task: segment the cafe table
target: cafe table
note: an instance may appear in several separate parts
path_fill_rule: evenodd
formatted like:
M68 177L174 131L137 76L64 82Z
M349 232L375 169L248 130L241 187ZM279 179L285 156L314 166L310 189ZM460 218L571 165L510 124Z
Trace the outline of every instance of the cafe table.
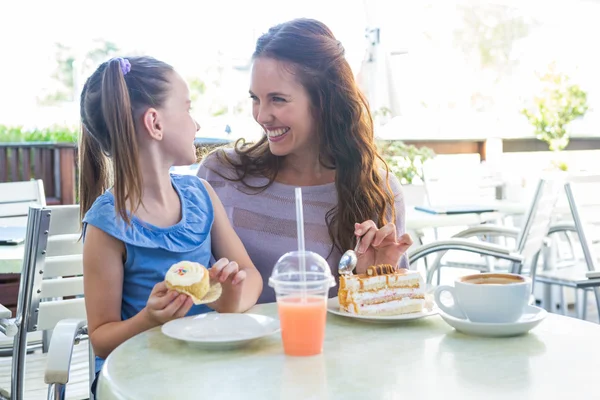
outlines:
M19 286L20 273L22 268L25 249L23 245L0 245L0 304L7 308L3 308L0 312L0 318L10 318L16 308ZM13 309L12 313L7 309Z
M24 255L24 244L18 245L0 245L0 274L7 274L20 273L22 268L23 261Z
M426 229L466 226L476 226L484 223L497 222L508 216L519 216L526 213L528 204L500 200L498 201L488 201L476 204L477 206L488 207L495 210L491 212L478 212L476 211L453 214L439 213L430 213L419 210L414 207L406 207L406 231L420 232ZM467 206L462 206L467 209Z
M508 338L491 338L468 336L458 332L444 322L439 315L396 323L376 323L328 314L323 354L310 357L285 357L279 333L269 336L236 350L202 350L164 335L158 327L133 337L114 350L107 359L100 374L97 396L100 400L123 399L441 399L585 399L600 398L600 393L595 385L600 365L600 325L549 313L544 321L527 334ZM254 306L249 313L277 317L276 303Z
M0 274L17 274L21 272L24 257L25 247L23 243L17 245L0 243ZM0 218L0 231L5 229L13 229L15 228L24 230L27 224L27 220L26 217L17 217L13 218Z

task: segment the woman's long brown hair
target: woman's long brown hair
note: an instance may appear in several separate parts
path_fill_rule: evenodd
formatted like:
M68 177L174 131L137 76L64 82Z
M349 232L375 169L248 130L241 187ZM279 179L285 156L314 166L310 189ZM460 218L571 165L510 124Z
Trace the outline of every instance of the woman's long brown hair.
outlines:
M281 61L290 66L293 72L310 96L313 114L320 143L319 159L323 166L336 170L335 182L338 198L337 205L326 214L326 221L333 246L342 251L354 247L354 223L373 219L380 227L395 219L394 196L387 180L388 166L378 153L374 140L373 122L366 99L357 86L351 69L345 58L343 47L326 25L318 21L309 19L297 19L273 27L258 39L253 59L264 57ZM237 170L238 179L224 178L242 182L247 188L263 190L275 181L283 158L271 154L266 136L254 144L248 144L242 138L234 145L238 161L228 157L223 150L217 150L216 156ZM250 175L258 175L268 178L268 183L260 188L247 185L245 178ZM378 166L382 165L386 172L383 177Z
M116 212L126 223L131 222L127 210L135 211L141 203L142 193L142 179L138 161L138 149L134 118L140 117L143 112L150 107L161 107L166 97L169 86L168 73L174 69L167 64L150 57L131 57L126 59L131 68L126 74L121 67L125 60L116 58L101 64L85 83L81 96L80 109L82 128L79 147L80 176L79 180L81 216L83 218L94 202L104 191L114 184L113 192Z

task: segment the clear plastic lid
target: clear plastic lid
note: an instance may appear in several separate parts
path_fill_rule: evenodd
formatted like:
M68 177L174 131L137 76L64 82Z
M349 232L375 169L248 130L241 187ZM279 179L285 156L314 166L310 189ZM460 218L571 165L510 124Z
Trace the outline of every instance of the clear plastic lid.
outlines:
M276 289L281 288L303 287L316 289L320 287L324 287L329 288L335 286L335 282L329 266L327 262L323 257L316 253L308 251L303 252L293 251L283 255L277 262L274 267L268 285ZM305 271L303 274L301 269L302 258L304 258Z

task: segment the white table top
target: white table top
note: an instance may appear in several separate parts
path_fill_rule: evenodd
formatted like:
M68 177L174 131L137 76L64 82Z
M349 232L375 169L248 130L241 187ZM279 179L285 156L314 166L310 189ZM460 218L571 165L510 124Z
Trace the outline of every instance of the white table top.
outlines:
M599 395L593 384L600 369L599 325L558 315L551 314L527 335L500 339L471 337L456 332L438 316L395 324L373 324L328 314L324 354L313 357L286 357L283 352L280 336L275 334L244 349L227 351L204 351L167 337L156 328L136 336L118 347L108 358L101 372L97 394L102 400L119 399L293 399L524 399L593 398ZM276 305L268 304L255 307L252 313L276 316Z
M0 274L13 273L20 273L22 268L24 252L24 244L19 245L0 245ZM16 217L14 218L4 218L0 219L0 226L6 226L27 227L27 217Z
M0 245L0 274L15 273L20 273L22 268L24 252L24 245Z
M407 207L406 212L406 231L421 231L425 229L449 227L462 226L475 226L482 223L496 221L508 215L523 215L527 210L527 204L502 201L495 201L477 205L496 208L498 212L482 213L470 213L449 215L445 214L433 214L417 210L413 207Z

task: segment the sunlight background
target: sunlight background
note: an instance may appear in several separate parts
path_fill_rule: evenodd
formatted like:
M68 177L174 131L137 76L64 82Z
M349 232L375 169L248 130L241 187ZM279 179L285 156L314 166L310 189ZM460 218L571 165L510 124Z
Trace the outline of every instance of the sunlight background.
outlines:
M489 137L530 135L530 129L518 110L532 101L539 88L538 74L543 73L552 62L587 91L591 108L584 119L573 124L574 131L581 135L597 134L600 121L594 107L600 95L600 58L589 48L594 37L600 37L600 3L592 1L442 1L342 0L287 2L264 0L249 2L226 0L211 3L174 0L168 2L106 0L102 2L66 0L38 1L4 3L0 28L0 51L3 55L0 65L0 124L34 126L78 123L78 104L74 100L52 104L42 100L58 90L61 84L54 78L57 68L57 42L74 56L74 87L71 98L77 98L83 82L92 70L81 61L99 42L111 42L119 48L118 54L148 54L171 63L190 82L197 81L202 88L195 109L205 136L223 135L224 126L229 125L235 137L258 134L249 114L250 104L247 97L249 63L256 39L272 25L297 17L312 17L324 21L345 46L348 60L371 100L372 110L386 127L378 132L387 137ZM380 39L375 54L365 36L365 28L379 28ZM363 63L364 58L374 55L376 63ZM386 108L392 113L380 119Z

